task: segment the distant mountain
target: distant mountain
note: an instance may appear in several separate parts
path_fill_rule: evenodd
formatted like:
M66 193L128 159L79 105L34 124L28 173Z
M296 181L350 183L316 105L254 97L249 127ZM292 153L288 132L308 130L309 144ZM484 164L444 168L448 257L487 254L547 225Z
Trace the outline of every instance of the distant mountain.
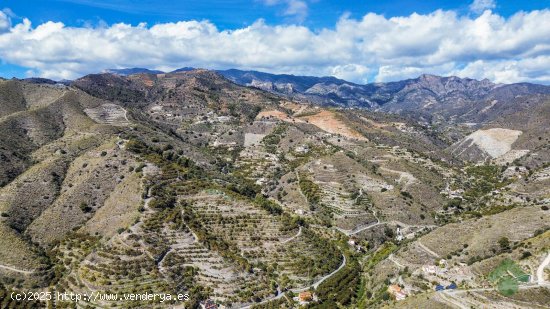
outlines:
M139 74L161 74L165 72L158 70L152 70L144 68L125 68L123 69L108 69L103 72L107 73L111 73L126 76L126 75Z
M526 106L520 102L530 102L541 101L530 97L550 94L550 87L541 85L527 83L509 84L496 84L486 79L480 81L468 78L450 77L443 77L425 74L417 78L385 83L373 83L362 85L331 77L320 77L285 75L279 75L253 71L242 71L233 69L218 72L227 78L238 84L255 87L297 100L303 100L322 105L359 108L365 108L411 116L422 117L428 119L441 118L463 122L483 122L493 120L504 112L514 112L520 106Z
M170 73L187 72L195 70L197 68L189 67L182 67L184 68L180 68L170 72Z
M297 75L281 74L280 75L254 71L245 71L234 69L230 69L228 70L219 70L218 72L227 78L239 84L252 84L256 81L270 82L274 84L274 86L284 84L292 84L293 89L298 92L305 92L309 89L317 84L322 83L340 85L345 84L358 85L335 77L295 76ZM277 87L273 88L277 90ZM284 91L284 88L280 89Z
M357 84L333 77L298 76L285 74L280 75L254 71L245 71L234 69L217 71L222 75L237 84L259 88L274 93L286 96L295 100L302 101L307 101L322 105L352 107L376 107L368 100L369 94L365 90L365 86Z
M495 84L486 79L480 81L468 78L450 77L443 77L431 75L422 75L418 78L395 82L365 85L373 90L369 99L379 105L378 109L382 111L403 114L410 114L414 112L418 116L422 115L460 122L484 122L492 120L501 115L506 110L518 108L523 100L529 102L528 97L533 96L550 94L550 87L528 83L510 84Z
M442 120L456 122L485 123L505 114L516 112L521 108L527 108L540 100L535 97L550 95L550 86L526 83L508 84L496 84L486 79L480 80L452 76L446 77L424 74L417 78L385 83L358 84L333 77L300 76L285 74L274 74L256 71L247 71L235 69L217 71L218 73L236 84L258 88L300 102L309 102L317 105L350 108L361 108L404 115L430 122ZM157 74L163 72L139 68L106 70L122 76L134 74ZM172 73L193 71L189 66L172 71Z
M168 73L163 71L157 70L152 70L145 68L125 68L121 69L107 69L102 73L110 73L125 76L136 74L159 74ZM169 73L187 72L191 71L196 69L197 68L187 67L183 67L170 72Z
M58 82L49 79L43 78L39 78L31 77L33 78L28 78L24 79L26 82L36 84L50 84L52 85L57 83Z
M286 74L273 74L255 71L246 71L234 69L227 70L216 70L219 74L239 85L254 87L277 94L282 95L297 101L305 101L327 106L362 107L375 107L367 99L369 94L364 91L364 85L360 85L333 77L298 76ZM161 74L165 72L143 68L129 68L127 69L107 69L104 73L111 73L123 76L135 74ZM187 72L194 70L192 67L184 67L170 72L170 73Z

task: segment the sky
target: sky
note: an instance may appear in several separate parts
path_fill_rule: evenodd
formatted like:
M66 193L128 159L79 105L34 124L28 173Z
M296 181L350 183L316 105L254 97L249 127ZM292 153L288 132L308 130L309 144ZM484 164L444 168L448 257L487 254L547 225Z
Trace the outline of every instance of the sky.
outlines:
M334 76L358 83L384 82L416 77L422 74L451 75L489 80L499 83L528 82L550 84L550 0L472 0L466 1L436 0L232 0L163 0L0 0L0 76L5 78L43 77L57 80L72 79L111 68L141 67L168 71L183 67L197 67L211 69L225 69L232 68L301 75Z

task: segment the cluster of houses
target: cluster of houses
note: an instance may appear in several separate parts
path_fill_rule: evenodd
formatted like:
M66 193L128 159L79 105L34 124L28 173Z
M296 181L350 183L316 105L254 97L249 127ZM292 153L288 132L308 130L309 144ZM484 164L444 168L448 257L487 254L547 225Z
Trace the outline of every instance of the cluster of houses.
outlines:
M438 263L438 265L425 265L421 268L423 269L424 273L436 275L446 273L447 271L448 264L446 260L444 259L440 259Z
M438 265L424 265L423 264L422 269L425 274L432 275L442 275L448 272L448 264L446 260L444 259L440 259L436 264Z
M444 190L440 191L440 193L450 199L454 199L457 198L462 199L464 192L464 190L462 189L454 189L456 190L451 189L449 184L448 183L446 187Z
M205 115L204 114L200 114L196 116L196 123L208 123L206 122L213 123L226 123L231 122L233 118L231 116L227 116L223 115L224 116L219 116L215 113L212 110Z

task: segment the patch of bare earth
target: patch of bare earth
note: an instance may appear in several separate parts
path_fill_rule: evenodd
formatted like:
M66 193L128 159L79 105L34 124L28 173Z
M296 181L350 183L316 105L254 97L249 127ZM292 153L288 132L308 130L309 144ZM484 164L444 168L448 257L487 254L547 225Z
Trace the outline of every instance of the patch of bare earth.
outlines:
M522 131L499 128L493 128L485 130L478 130L468 136L461 142L459 146L465 143L468 144L474 144L493 158L496 158L502 156L511 150L513 144L522 133Z
M342 120L338 119L338 118L334 112L325 110L323 110L316 114L302 117L301 118L306 120L310 123L329 133L342 135L343 136L349 138L366 141L367 139L362 135L345 124Z

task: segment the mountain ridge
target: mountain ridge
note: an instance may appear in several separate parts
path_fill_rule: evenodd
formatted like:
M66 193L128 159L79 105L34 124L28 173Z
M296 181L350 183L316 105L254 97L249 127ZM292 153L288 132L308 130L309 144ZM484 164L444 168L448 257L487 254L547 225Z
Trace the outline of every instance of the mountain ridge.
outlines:
M480 80L451 76L445 77L429 74L423 74L416 78L383 83L357 84L333 77L298 76L289 74L274 74L256 71L246 71L234 69L212 71L239 85L253 87L276 94L297 102L310 103L321 106L348 108L360 108L409 116L430 123L439 121L471 123L486 122L495 119L504 112L515 109L509 103L513 101L529 101L529 97L533 97L532 101L538 101L536 97L550 95L550 86L528 83L497 84L486 79ZM112 74L120 76L174 74L196 70L188 66L168 73L142 68L120 69L111 69L102 74ZM518 108L524 104L518 102Z

